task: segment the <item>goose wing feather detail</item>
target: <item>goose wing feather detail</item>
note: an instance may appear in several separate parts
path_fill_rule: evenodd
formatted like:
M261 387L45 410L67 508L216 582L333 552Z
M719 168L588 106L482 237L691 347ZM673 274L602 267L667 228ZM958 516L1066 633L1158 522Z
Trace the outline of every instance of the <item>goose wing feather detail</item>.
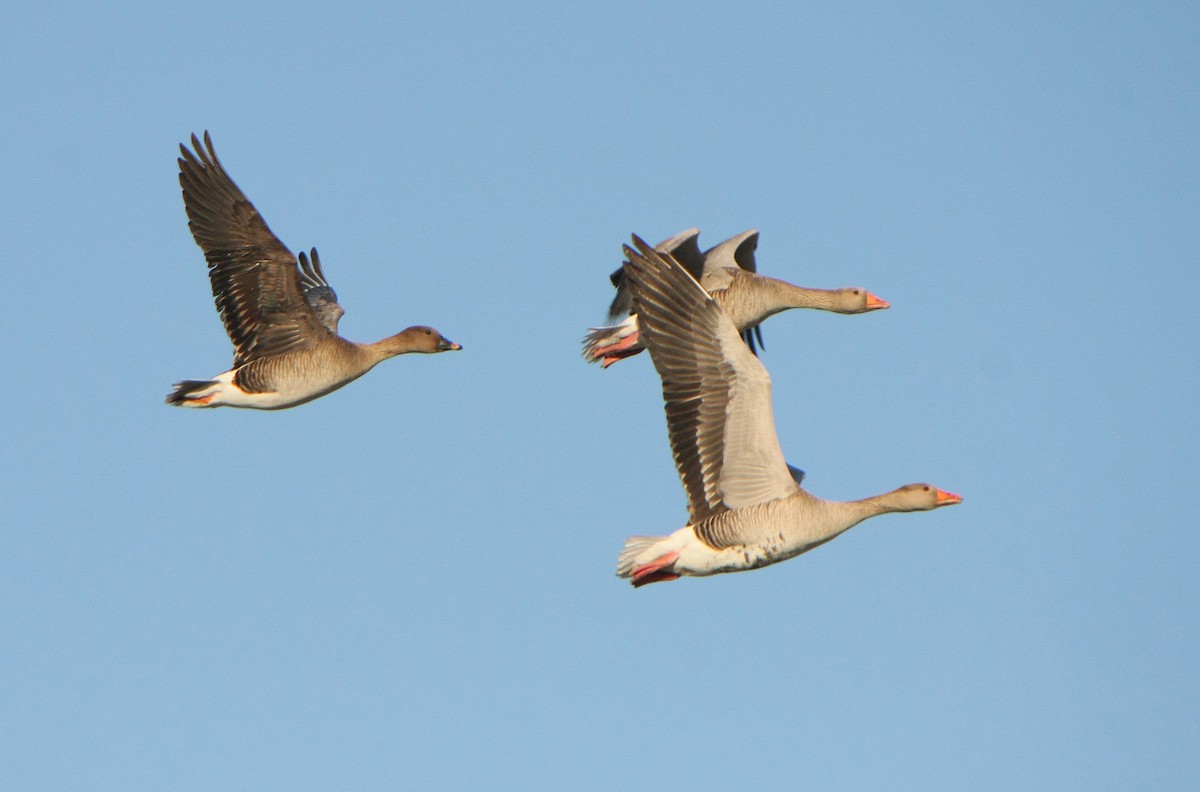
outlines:
M750 229L721 242L703 254L702 269L702 276L697 278L709 292L728 287L732 277L728 270L739 269L756 274L756 261L755 254L760 232L756 229Z
M294 349L310 347L330 332L319 320L305 297L296 258L268 227L260 214L223 169L206 131L203 147L194 134L191 139L194 152L181 144L179 177L191 232L205 254L216 306L235 349L234 367Z
M689 501L690 522L694 524L714 514L792 495L799 487L780 450L773 421L769 375L715 301L669 254L660 254L636 236L632 239L637 249L627 248L626 278L647 348L661 377L671 445L676 465Z
M337 301L337 296L324 275L316 248L311 248L311 258L302 251L298 255L301 283L304 289L305 298L320 322L332 333L337 334L339 321L346 311Z
M671 255L690 274L697 280L701 280L705 267L705 255L700 249L698 240L700 232L699 228L689 228L655 245L655 250ZM617 291L609 310L609 320L631 313L631 302L629 290L624 281L624 261L620 267L610 275L610 280Z

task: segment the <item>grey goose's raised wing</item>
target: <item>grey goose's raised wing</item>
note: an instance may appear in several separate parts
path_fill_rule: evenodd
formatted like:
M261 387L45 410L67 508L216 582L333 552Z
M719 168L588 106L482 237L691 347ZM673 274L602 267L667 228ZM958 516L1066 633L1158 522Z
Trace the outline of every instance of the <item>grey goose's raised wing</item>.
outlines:
M699 228L690 228L664 240L655 246L655 250L672 255L695 279L700 280L704 268L704 255L699 248L698 239L700 232ZM617 291L609 310L609 321L614 320L631 312L631 303L629 291L624 282L624 267L625 261L622 265L610 275L610 280Z
M707 291L711 292L728 287L731 280L728 270L735 267L756 274L756 261L755 254L760 232L756 229L749 229L724 241L705 252L703 276L698 279ZM753 325L744 329L742 336L750 350L756 354L758 348L764 348L760 326Z
M303 294L296 258L270 230L262 217L225 171L215 154L209 134L205 131L203 148L193 133L191 140L194 152L182 144L179 177L192 236L205 253L216 306L235 349L234 367L296 348L308 347L329 332L320 322Z
M772 415L770 377L716 302L678 263L634 237L635 250L627 247L626 278L646 346L661 377L669 434L676 466L689 499L690 522L695 523L724 509L735 509L791 495L797 490L797 482L785 461L776 434Z
M699 279L709 292L724 287L728 283L706 282L712 277L715 270L736 267L756 274L756 261L755 254L760 232L756 229L749 229L722 242L707 251L703 255L703 273Z
M311 250L311 259L303 251L298 254L300 269L300 277L306 299L319 321L332 333L337 333L339 320L346 313L337 301L337 296L324 275L317 250L314 246Z

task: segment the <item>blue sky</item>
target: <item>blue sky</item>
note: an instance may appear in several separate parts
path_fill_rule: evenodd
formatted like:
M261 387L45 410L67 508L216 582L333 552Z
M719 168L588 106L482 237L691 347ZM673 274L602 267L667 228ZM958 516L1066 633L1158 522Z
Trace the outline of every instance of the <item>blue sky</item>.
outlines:
M0 784L26 790L530 788L1096 789L1194 789L1200 782L1197 444L1200 10L1188 3L822 4L369 4L349 13L337 4L15 4L0 30L0 171L7 282L0 564ZM583 330L603 320L621 244L632 231L656 241L693 225L707 244L757 226L760 271L809 286L865 285L894 307L855 318L795 311L772 319L764 330L782 447L816 495L849 500L923 480L965 496L956 508L876 519L799 559L751 573L632 589L612 574L625 535L667 533L683 525L686 504L668 453L657 377L645 355L601 372L577 355ZM315 246L346 310L342 334L365 342L423 322L465 345L461 354L396 359L325 399L282 413L174 410L161 403L172 381L220 373L231 358L178 195L177 144L207 128L232 175L293 251Z

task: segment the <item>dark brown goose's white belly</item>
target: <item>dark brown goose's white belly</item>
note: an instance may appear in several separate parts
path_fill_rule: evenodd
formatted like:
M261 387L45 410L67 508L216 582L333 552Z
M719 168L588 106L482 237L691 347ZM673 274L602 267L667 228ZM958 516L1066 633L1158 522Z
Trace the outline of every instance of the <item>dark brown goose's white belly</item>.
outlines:
M377 362L348 344L346 350L330 344L258 360L214 377L209 388L196 394L198 398L188 406L209 407L225 406L269 410L293 407L323 396L345 385L369 371Z

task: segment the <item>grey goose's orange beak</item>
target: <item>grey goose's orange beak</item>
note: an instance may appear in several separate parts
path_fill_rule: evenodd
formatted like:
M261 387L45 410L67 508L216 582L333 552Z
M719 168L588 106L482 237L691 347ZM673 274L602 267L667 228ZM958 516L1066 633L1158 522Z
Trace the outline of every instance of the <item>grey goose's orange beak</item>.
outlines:
M938 489L936 497L936 506L954 505L962 502L963 498L959 495Z
M866 300L866 306L867 310L871 310L886 309L890 307L890 303L867 291Z

